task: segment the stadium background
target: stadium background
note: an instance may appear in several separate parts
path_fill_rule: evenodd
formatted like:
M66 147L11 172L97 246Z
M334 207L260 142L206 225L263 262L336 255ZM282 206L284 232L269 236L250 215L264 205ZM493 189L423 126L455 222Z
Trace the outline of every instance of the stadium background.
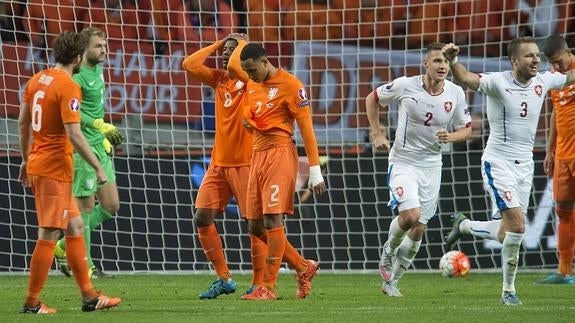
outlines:
M127 134L127 143L119 148L114 156L122 204L115 221L106 222L93 238L95 259L108 271L204 270L209 268L196 237L192 222L193 198L209 157L214 135L212 90L197 83L180 69L183 57L233 31L247 32L251 40L263 42L273 62L295 73L309 86L321 154L329 156L327 168L329 195L299 206L297 215L287 221L287 231L295 246L302 249L305 256L319 259L324 270L375 270L392 215L386 205L386 155L373 155L367 139L367 120L362 99L377 85L399 76L420 74L421 51L430 41L454 41L464 49L460 60L474 71L494 71L509 68L503 43L519 35L532 35L541 40L551 33L564 33L571 45L575 39L574 3L567 1L541 1L533 8L530 1L503 0L455 1L320 1L210 1L25 0L0 3L1 58L0 101L0 271L15 272L26 270L36 235L34 207L30 192L25 192L17 181L20 161L16 123L20 90L29 77L54 61L45 46L60 29L95 25L108 32L110 53L104 70L108 88L107 118ZM445 147L443 182L437 219L432 220L414 265L416 269L435 269L443 252L441 238L450 227L449 214L456 210L469 213L474 219L485 219L489 212L480 177L479 160L488 130L482 96L467 92L474 121L474 138L465 144ZM554 224L548 180L541 172L549 106L544 107L536 142L536 174L521 262L522 268L537 269L556 266ZM249 240L233 202L220 222L232 270L250 270ZM465 239L459 247L470 255L474 269L499 267L498 245ZM396 107L391 106L389 116L381 121L394 127ZM217 67L217 59L208 62Z

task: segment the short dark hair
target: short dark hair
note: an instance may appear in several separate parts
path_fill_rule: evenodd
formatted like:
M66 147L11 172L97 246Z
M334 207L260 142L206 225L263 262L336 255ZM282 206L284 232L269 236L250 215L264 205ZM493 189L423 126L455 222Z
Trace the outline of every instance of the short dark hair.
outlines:
M441 42L434 42L430 44L429 44L426 49L426 53L428 53L432 51L438 50L442 50L443 48L446 44Z
M65 65L71 64L78 55L82 56L87 47L88 43L88 39L83 36L82 34L70 31L62 31L54 40L52 46L54 52L55 60L58 63Z
M507 49L508 56L509 58L513 57L518 54L517 53L520 45L526 43L532 43L536 44L536 39L530 36L524 36L522 37L518 37L514 39L508 44Z
M244 61L245 60L252 59L256 60L261 58L266 57L266 52L264 48L260 44L254 43L248 43L242 50L241 54L240 55L240 60Z
M546 40L545 39L543 51L544 49L544 55L548 58L553 56L557 54L568 47L567 43L563 36L557 34L549 36Z
M106 33L100 29L95 27L86 27L88 28L84 28L81 32L82 35L88 39L88 43L92 36L96 36L101 38L106 39Z

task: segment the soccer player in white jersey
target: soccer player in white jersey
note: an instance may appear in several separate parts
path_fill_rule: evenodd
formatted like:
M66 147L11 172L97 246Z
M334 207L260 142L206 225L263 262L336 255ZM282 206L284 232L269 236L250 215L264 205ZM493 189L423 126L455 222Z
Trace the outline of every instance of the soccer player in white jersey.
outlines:
M513 70L500 72L475 74L466 70L465 66L457 62L458 46L451 44L446 45L442 52L450 63L452 72L456 79L471 89L484 93L487 97L486 107L490 133L482 158L481 167L484 186L491 196L493 221L471 221L459 212L453 216L453 228L444 242L450 250L462 234L470 234L479 237L498 241L502 243L501 257L502 261L503 283L501 300L504 305L522 305L521 301L517 295L514 283L517 271L520 247L525 229L525 215L528 207L534 168L532 153L540 113L547 91L560 88L575 81L575 71L571 71L566 74L547 72L539 73L540 63L540 51L533 37L520 37L511 41L508 46L508 54Z
M398 282L412 262L419 249L427 222L436 214L441 178L442 157L441 148L442 144L465 140L471 136L471 119L463 89L446 79L449 72L449 65L442 53L443 43L432 43L427 49L423 62L426 71L424 75L409 77L400 77L375 89L366 97L366 109L371 131L372 142L376 150L389 151L388 183L390 195L389 207L398 209L399 215L392 220L389 230L388 239L383 248L380 265L380 272L383 279L382 291L390 297L403 297L398 287ZM380 129L379 108L389 105L393 100L399 103L398 122L394 144L391 148L384 129Z

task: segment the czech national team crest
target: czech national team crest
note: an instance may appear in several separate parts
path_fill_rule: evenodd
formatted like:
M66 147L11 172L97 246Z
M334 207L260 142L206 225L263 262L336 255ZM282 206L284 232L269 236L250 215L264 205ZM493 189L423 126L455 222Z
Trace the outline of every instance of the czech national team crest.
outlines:
M543 93L542 86L540 85L536 85L534 89L535 93L539 96L541 96Z
M444 108L447 113L448 113L452 110L453 106L453 103L450 101L446 101L444 104Z
M512 199L512 195L510 191L505 191L504 194L505 199L509 202L511 202Z
M401 198L403 196L404 192L404 191L403 187L398 187L394 189L395 195L397 195L398 198Z
M72 98L69 102L69 108L73 111L75 112L79 110L80 108L80 101L76 98Z

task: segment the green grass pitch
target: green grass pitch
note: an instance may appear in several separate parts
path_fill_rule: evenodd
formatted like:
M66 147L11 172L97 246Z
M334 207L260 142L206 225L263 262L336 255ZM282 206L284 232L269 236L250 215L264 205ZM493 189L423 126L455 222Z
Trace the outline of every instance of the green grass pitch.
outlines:
M196 296L212 282L214 276L204 275L156 275L152 274L120 275L112 279L95 280L95 286L108 294L122 297L123 303L118 307L110 310L87 313L81 313L78 293L73 280L60 275L51 275L44 289L42 299L50 306L60 311L53 315L26 315L18 313L24 297L27 281L26 276L0 275L0 322L84 322L88 323L105 322L160 322L164 323L183 322L374 322L572 322L575 314L575 286L545 286L535 285L531 283L545 275L519 272L516 284L519 295L524 303L521 307L507 307L500 304L501 274L473 272L466 278L444 278L439 274L416 273L408 272L399 284L404 297L400 299L387 297L380 290L380 278L378 274L329 274L320 272L313 282L312 294L303 300L296 300L295 295L296 284L292 274L281 274L278 285L278 300L270 302L241 301L240 297L248 286L250 275L235 275L239 287L235 294L223 295L214 300L199 300Z

